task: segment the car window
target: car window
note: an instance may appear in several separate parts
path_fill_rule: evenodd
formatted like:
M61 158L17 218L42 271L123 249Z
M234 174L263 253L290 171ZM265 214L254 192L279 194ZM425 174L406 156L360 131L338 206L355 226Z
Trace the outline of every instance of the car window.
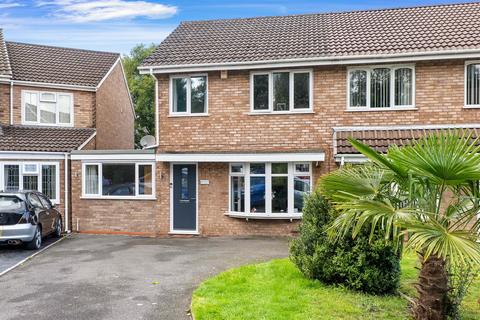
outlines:
M36 194L30 193L27 197L31 205L37 208L39 208L43 209L43 206L41 202L37 196Z
M0 196L0 212L21 212L25 210L25 205L24 201L19 198L15 196Z
M51 209L52 206L50 201L44 196L42 195L38 195L38 196L40 200L43 205L43 207L47 209Z

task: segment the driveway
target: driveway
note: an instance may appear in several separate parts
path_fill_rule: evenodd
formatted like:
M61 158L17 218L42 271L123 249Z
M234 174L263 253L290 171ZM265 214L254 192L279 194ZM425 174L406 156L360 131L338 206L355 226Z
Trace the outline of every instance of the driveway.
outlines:
M14 270L0 278L0 319L46 319L86 319L159 319L164 320L189 319L188 312L192 293L201 281L230 267L287 256L288 252L287 240L280 238L178 238L161 239L120 236L97 236L76 234L66 239Z

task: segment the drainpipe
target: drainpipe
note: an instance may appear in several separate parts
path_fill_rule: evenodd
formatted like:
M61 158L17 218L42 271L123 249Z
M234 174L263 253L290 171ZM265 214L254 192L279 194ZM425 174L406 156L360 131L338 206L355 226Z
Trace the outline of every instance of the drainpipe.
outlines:
M10 83L10 117L9 122L10 120L10 125L13 125L13 91L13 80L11 80Z
M68 184L69 186L68 179L69 174L68 165L68 152L63 155L65 156L64 165L64 203L65 223L65 232L69 233L70 232L69 227L69 208L68 210L69 202L69 198L68 193L69 195L69 191Z

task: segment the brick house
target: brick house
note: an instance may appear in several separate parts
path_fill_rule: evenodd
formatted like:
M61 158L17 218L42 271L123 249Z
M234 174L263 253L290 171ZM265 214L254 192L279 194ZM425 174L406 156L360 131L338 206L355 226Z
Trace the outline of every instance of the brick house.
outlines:
M219 235L261 234L266 235L288 234L295 231L302 216L303 196L312 191L319 176L347 162L361 162L367 160L348 145L346 137L353 136L383 152L390 144L403 144L428 131L450 128L480 128L480 3L409 8L239 19L182 22L138 68L156 79L156 144L143 151L129 153L74 151L72 169L83 173L73 178L73 207L78 231L103 232L127 232L150 235L182 234ZM110 181L105 184L104 171L129 172L130 180L117 182L134 184L137 190L126 197L103 194L102 188L110 188Z
M118 149L132 149L134 142L133 129L134 113L119 54L12 42L5 41L0 28L0 190L11 191L22 189L38 190L49 196L64 216L65 228L69 230L69 218L71 193L70 186L71 175L70 162L70 154L73 150Z

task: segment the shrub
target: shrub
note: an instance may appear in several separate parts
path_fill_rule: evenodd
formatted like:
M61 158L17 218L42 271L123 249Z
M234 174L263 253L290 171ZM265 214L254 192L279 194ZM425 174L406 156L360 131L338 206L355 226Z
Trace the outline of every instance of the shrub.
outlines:
M376 232L371 242L366 231L353 239L351 233L346 234L344 238L336 240L330 239L327 234L327 230L336 215L330 204L317 191L306 198L303 213L303 218L298 238L292 240L290 246L290 258L306 277L319 280L327 284L334 284L343 285L351 289L374 294L394 294L399 287L400 275L400 260L392 245L386 244L382 234Z

